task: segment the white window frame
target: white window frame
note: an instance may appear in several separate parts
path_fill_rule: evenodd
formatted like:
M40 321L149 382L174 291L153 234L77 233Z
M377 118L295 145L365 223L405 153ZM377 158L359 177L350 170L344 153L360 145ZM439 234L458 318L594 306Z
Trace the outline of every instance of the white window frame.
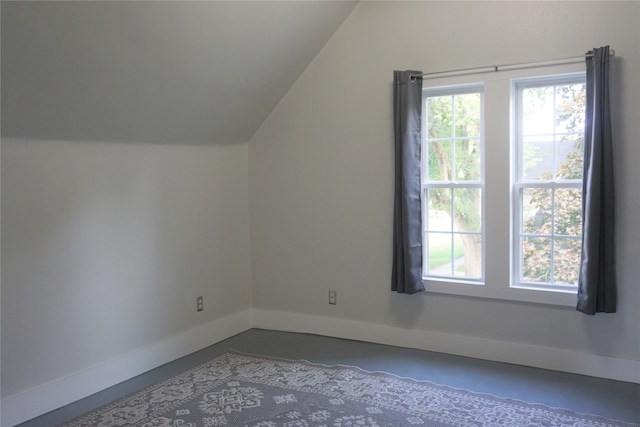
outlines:
M427 198L428 190L434 188L445 188L449 189L464 188L470 188L479 189L481 194L481 219L480 232L468 233L480 235L482 240L481 249L482 253L481 274L479 278L471 278L463 276L441 275L429 273L427 268L423 268L423 281L453 282L471 285L484 285L485 259L485 240L484 225L485 221L484 184L484 89L483 83L474 83L449 86L431 87L423 88L422 97L422 121L423 125L422 140L422 165L421 188L423 248L428 248L429 221L427 217ZM451 181L441 182L430 181L425 177L428 177L428 145L426 128L428 115L427 98L431 97L463 95L479 93L481 98L480 115L480 133L479 137L480 157L480 181L457 181L454 176ZM423 250L423 266L428 265L428 250ZM452 254L454 249L452 244Z
M555 283L545 283L525 281L521 280L523 267L522 262L522 239L524 234L522 220L522 193L525 189L542 188L547 188L553 191L558 189L575 188L582 190L582 180L562 180L554 179L545 181L541 180L527 180L522 178L524 169L522 161L523 145L522 125L523 121L522 100L522 91L529 88L559 86L573 84L584 84L586 80L586 74L582 72L539 77L516 79L512 80L512 90L514 102L514 122L512 128L513 134L512 141L513 150L512 199L512 224L513 228L511 242L512 246L511 287L535 290L561 292L576 295L578 286ZM552 232L551 262L554 266L554 254L553 245L556 239ZM555 214L555 207L552 202L552 219Z
M484 282L464 282L448 280L422 279L426 290L425 295L434 294L509 301L557 306L567 309L575 310L576 302L576 294L548 289L543 290L511 286L512 270L512 205L513 150L514 101L512 86L514 79L519 79L573 73L584 73L584 63L571 63L521 69L505 69L504 71L458 75L428 78L423 81L423 88L445 87L482 84L484 88L483 103L483 149L484 179L485 187L483 192L484 244Z

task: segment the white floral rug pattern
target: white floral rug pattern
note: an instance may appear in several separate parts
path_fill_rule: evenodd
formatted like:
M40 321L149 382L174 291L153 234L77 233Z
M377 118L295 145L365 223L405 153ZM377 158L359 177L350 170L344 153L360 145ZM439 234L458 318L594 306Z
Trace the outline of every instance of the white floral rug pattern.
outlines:
M202 427L225 426L268 427L324 427L475 426L511 426L524 427L545 426L606 427L639 425L625 423L555 408L466 391L378 372L374 374L355 367L318 365L302 361L293 361L229 352L202 365L88 413L59 427Z

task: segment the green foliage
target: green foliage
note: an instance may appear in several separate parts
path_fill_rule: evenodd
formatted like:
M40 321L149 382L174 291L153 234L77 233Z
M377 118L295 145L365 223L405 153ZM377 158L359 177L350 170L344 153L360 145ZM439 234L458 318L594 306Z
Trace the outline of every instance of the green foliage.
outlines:
M523 279L528 281L576 284L580 254L580 239L582 228L581 189L575 188L546 189L534 188L526 190L527 214L523 222L524 233L549 236L523 238ZM480 180L481 174L479 137L481 130L481 94L465 94L463 95L429 97L427 101L428 139L427 156L428 180L438 182L459 182ZM523 113L532 134L540 134L539 123L553 135L560 135L561 139L551 146L558 154L560 146L571 147L562 149L563 157L557 167L536 177L537 180L581 180L583 164L585 92L582 83L550 87L528 88L523 99ZM452 217L458 231L481 231L481 191L473 188L433 188L428 193L428 210L445 212ZM462 234L465 263L465 276L478 278L481 262L481 242L478 236ZM524 144L523 163L526 171L533 171L541 161L554 155L543 144ZM450 261L450 249L441 255ZM433 247L430 251L430 259L434 256Z
M427 101L428 116L428 176L430 181L476 181L481 179L480 149L481 115L481 95L477 93L449 96L430 97ZM476 189L457 188L455 189L443 188L430 190L428 205L430 210L444 211L451 215L451 205L453 196L453 219L457 229L461 231L480 231L481 217L481 199L480 190ZM462 236L465 258L479 261L481 254L481 244L471 236ZM465 270L468 277L480 277L480 262L465 262Z
M523 224L524 232L551 236L547 238L524 238L523 243L523 280L535 282L550 282L576 285L578 280L581 244L582 222L582 188L559 188L554 190L546 188L530 189L525 199L530 197L529 204L536 213L527 217ZM556 115L554 125L565 133L562 137L560 144L572 143L573 148L555 171L555 179L572 180L581 179L583 174L583 153L584 139L582 133L584 128L585 94L584 85L567 85L556 87ZM532 102L525 106L525 111L529 108L533 108L541 101L534 96L529 98ZM549 96L549 88L545 91L528 91L539 96ZM553 174L547 173L537 178L541 180L554 180ZM525 162L530 162L536 157L535 153L530 157L525 157Z

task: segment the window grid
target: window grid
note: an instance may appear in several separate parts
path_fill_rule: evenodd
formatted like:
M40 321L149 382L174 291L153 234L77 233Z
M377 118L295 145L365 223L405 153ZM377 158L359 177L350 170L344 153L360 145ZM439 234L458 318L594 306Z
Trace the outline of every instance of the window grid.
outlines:
M425 131L423 138L424 149L423 164L422 193L423 197L423 239L425 243L423 253L423 276L426 278L478 283L484 279L484 212L483 181L484 171L482 135L483 106L482 87L477 85L471 88L456 88L425 91L423 98L424 108L424 121L429 129L429 98L445 96L449 98L448 108L451 113L451 123L448 136L432 137ZM480 227L478 231L459 230L455 223L455 189L478 189L480 205ZM456 95L475 94L480 95L479 124L478 135L462 136L457 134L458 117L456 109ZM456 274L456 249L460 246L465 247L460 241L461 236L478 236L481 248L481 263L479 277L468 277L464 275ZM435 189L446 189L450 190L449 203L449 231L433 230L430 223L429 191ZM460 141L472 143L476 145L479 151L479 180L459 180L457 166L458 146ZM428 157L433 143L444 142L450 144L450 175L436 180L430 176ZM442 271L444 267L430 268L430 247L431 237L443 236L442 241L446 236L449 247L449 272Z
M514 214L517 226L518 239L513 243L518 245L514 251L515 257L514 262L515 268L512 287L530 287L544 290L567 291L575 291L576 284L567 284L558 279L558 263L556 257L557 250L562 241L580 240L581 236L562 234L557 232L557 190L582 188L582 179L565 179L559 177L560 163L558 152L558 144L562 142L563 137L580 136L581 132L558 132L556 120L558 104L557 96L559 87L584 83L584 74L558 78L557 80L536 81L520 84L516 83L516 128L517 142L515 152L517 156L514 187L515 205ZM552 88L553 100L552 98L553 111L552 116L554 120L553 133L523 134L524 123L523 90L530 88L543 88ZM552 161L553 169L551 178L546 180L527 179L524 174L524 137L537 137L551 137L552 145ZM549 189L551 194L550 213L550 229L548 233L534 233L525 231L525 197L524 192L528 189ZM527 280L525 276L525 258L524 247L526 239L537 239L549 239L550 248L549 253L549 277L548 281Z

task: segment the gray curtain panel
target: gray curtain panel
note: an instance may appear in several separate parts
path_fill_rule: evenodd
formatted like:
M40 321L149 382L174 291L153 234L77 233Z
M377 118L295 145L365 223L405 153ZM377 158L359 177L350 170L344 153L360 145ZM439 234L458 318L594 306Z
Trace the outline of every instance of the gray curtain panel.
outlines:
M394 71L395 186L394 203L393 263L392 270L392 292L412 294L424 290L422 279L422 243L421 210L421 132L422 106L422 71Z
M614 174L611 120L609 94L609 46L592 50L593 56L587 58L586 109L586 119L584 149L583 202L583 239L579 280L577 310L592 315L598 312L615 313L617 305L617 297L615 263L615 223Z

